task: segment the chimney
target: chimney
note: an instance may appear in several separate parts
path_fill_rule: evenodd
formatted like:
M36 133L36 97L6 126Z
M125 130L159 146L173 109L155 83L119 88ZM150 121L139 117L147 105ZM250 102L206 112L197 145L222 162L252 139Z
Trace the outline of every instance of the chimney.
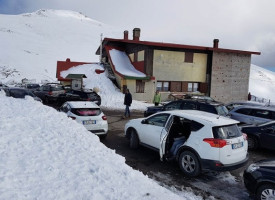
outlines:
M138 41L139 41L140 33L140 28L134 28L133 31L133 40Z
M213 42L213 48L218 48L219 40L220 39L214 39Z
M124 32L124 40L128 40L128 31L126 29Z

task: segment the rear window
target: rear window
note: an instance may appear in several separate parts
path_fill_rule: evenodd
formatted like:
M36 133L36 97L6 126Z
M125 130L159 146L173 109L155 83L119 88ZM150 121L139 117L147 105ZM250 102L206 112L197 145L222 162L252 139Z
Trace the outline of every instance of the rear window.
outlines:
M91 99L97 99L98 97L99 96L95 93L87 93L88 97Z
M217 106L215 107L218 115L225 116L227 116L229 114L228 110L225 106L221 105L222 106Z
M76 109L72 109L71 112L79 116L97 116L101 114L101 112L100 108L78 108Z
M217 127L213 127L212 129L213 129L214 138L219 139L229 139L233 138L240 137L242 134L239 128L236 124L233 125Z
M57 91L64 90L64 87L61 85L51 85L51 90L53 91Z
M26 87L29 89L35 89L40 87L39 84L28 84Z

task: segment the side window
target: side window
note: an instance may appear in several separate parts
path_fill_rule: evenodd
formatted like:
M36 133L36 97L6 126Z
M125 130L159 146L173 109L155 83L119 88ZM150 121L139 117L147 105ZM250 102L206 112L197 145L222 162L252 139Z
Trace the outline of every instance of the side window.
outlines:
M195 121L191 121L191 131L193 131L194 132L200 130L203 126L204 128L204 125L200 123Z
M173 110L180 109L181 103L183 102L179 101L175 101L175 102L170 103L164 106L164 110Z
M148 120L147 118L148 124L157 126L164 127L169 116L169 114L158 114L160 115L156 115L152 117L151 116Z
M237 112L235 113L238 113L246 115L251 115L251 109L243 108L235 111Z
M193 102L184 102L182 105L181 109L185 110L190 109L194 109L195 111L196 107L196 104Z
M200 103L199 110L207 112L216 114L217 112L213 106L202 104L201 105Z
M253 116L261 118L270 119L271 119L271 112L270 112L267 110L259 110L255 109L253 112Z

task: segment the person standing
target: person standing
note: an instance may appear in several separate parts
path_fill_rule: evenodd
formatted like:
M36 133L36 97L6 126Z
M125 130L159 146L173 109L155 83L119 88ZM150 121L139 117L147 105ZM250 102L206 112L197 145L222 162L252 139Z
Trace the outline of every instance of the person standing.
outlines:
M132 100L132 96L129 90L130 89L126 89L124 100L124 105L126 106L125 109L124 118L128 117L126 116L130 117L130 111L129 107L131 106Z
M157 90L155 94L153 99L153 103L156 105L154 106L158 106L161 101L161 95L158 90Z

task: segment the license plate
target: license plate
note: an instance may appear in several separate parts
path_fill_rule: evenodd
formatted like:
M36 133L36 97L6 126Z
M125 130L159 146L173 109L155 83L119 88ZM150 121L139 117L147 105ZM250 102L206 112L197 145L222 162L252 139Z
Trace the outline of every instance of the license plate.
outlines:
M238 143L232 144L232 149L235 149L243 147L243 142Z
M83 125L96 124L96 120L85 120L87 121L83 121Z

